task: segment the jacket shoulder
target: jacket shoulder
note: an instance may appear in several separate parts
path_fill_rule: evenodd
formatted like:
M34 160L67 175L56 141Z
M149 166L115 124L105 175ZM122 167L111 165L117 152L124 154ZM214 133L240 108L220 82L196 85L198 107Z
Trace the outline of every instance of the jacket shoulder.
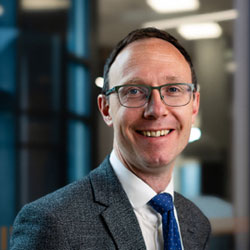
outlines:
M178 211L178 216L184 214L186 218L187 217L191 217L194 220L196 220L200 222L202 221L206 224L210 225L210 223L208 219L200 209L190 200L186 198L182 195L176 192L175 193L175 204L176 208Z
M11 247L10 250L33 249L69 249L76 244L78 248L80 244L97 244L91 241L92 238L88 235L96 235L99 231L99 238L102 231L104 236L105 229L99 215L106 208L103 206L95 202L94 196L90 179L90 174L82 179L67 185L56 191L34 201L24 206L18 214L14 222L12 235L10 243Z
M209 221L207 217L203 213L194 203L178 193L175 193L175 197L174 201L177 212L181 230L184 247L188 249L207 249L210 236L211 232L211 226Z

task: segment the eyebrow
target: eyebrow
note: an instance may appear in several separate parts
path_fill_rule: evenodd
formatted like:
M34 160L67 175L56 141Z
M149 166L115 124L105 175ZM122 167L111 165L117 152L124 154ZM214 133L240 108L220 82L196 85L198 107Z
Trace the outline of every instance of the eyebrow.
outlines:
M139 78L135 77L137 78L133 78L126 81L125 82L124 84L145 84L145 81L143 79Z
M144 80L138 77L137 77L130 79L124 82L123 84L136 84L147 85ZM178 82L178 78L177 77L173 75L174 76L166 76L165 78L166 82L171 82L169 83L174 82L172 83Z
M167 82L170 81L174 82L177 81L178 78L175 76L168 76L165 78Z

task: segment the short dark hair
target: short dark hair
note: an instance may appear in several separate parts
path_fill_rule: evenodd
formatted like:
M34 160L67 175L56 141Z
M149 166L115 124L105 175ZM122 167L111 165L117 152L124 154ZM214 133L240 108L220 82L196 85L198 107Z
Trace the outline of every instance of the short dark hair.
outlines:
M187 52L180 44L177 39L165 31L150 27L146 28L137 29L131 32L123 39L119 42L108 57L104 66L104 84L102 90L102 92L104 95L109 88L109 71L111 66L120 52L127 46L131 43L135 41L150 38L158 38L166 41L170 43L177 48L184 57L190 66L192 78L192 82L194 83L195 87L195 92L197 89L197 80L195 72L191 58Z

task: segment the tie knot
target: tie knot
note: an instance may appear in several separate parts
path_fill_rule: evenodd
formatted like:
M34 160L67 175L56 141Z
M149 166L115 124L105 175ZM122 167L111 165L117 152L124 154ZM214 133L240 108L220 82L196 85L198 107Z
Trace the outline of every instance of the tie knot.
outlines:
M165 193L161 193L153 197L149 202L149 203L158 213L162 214L166 213L171 210L173 209L173 205L172 196L169 194Z

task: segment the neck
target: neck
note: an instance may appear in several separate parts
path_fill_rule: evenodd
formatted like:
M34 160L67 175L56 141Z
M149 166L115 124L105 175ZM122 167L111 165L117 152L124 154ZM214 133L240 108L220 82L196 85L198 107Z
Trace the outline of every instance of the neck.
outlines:
M170 171L161 172L160 174L144 173L137 171L137 169L135 168L129 168L129 167L125 165L128 169L134 173L137 177L141 179L146 183L157 193L164 191L169 184L171 180L172 176L172 171L168 170Z
M123 158L119 151L115 150L117 156L126 168L128 169L133 173L139 178L149 185L156 193L160 193L160 192L164 191L169 184L171 180L174 166L174 161L170 164L156 169L152 169L149 171L145 171L145 169L141 168L138 167L133 164L131 164Z

